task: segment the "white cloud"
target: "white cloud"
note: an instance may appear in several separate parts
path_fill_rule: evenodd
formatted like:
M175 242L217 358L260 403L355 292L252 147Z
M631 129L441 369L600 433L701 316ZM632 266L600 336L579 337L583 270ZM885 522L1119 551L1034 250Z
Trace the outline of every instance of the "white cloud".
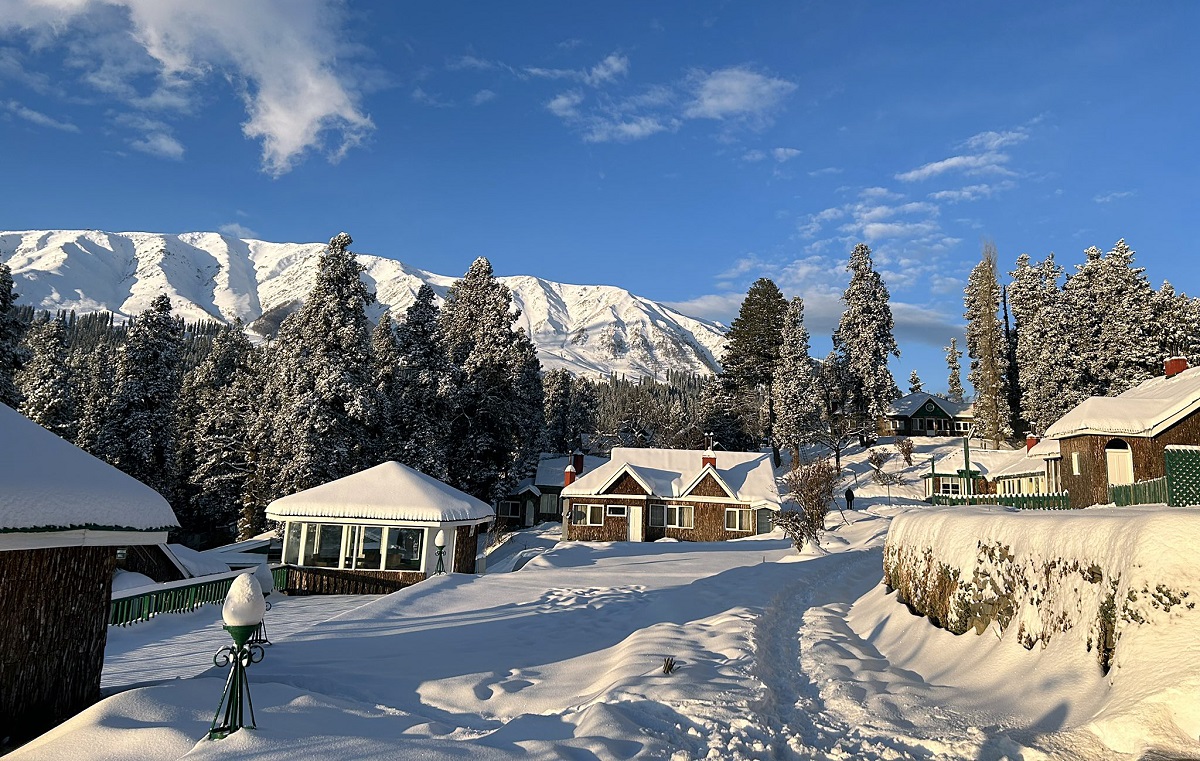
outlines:
M785 97L796 89L796 85L786 80L763 75L743 66L708 72L696 71L689 77L693 99L686 107L684 113L685 117L710 119L751 118L766 119Z
M1009 175L1014 174L1003 165L1010 159L1007 154L996 152L989 152L981 154L953 156L949 158L925 164L915 169L895 175L896 179L906 182L922 181L952 171L961 171L967 174L980 174L987 173Z
M860 198L867 200L898 200L904 198L903 194L897 193L886 188L877 186L863 188L858 194Z
M1118 191L1105 194L1099 194L1093 197L1093 201L1100 204L1106 204L1121 199L1131 197L1136 195L1136 191Z
M801 150L793 148L777 147L772 150L772 155L775 160L780 163L786 162L802 154Z
M16 101L10 101L3 105L8 112L35 125L68 132L79 133L79 128L70 122L60 121L40 112L28 108Z
M628 142L644 138L657 133L677 129L678 124L674 122L665 122L653 117L640 116L627 119L608 119L600 117L589 118L589 125L584 134L584 142Z
M768 156L763 150L753 149L744 153L741 160L753 163L763 161Z
M496 93L491 90L485 89L477 92L472 98L472 103L477 106L491 101L497 98Z
M745 297L745 293L724 293L720 294L707 294L684 301L670 302L662 302L667 306L689 316L721 322L728 325L737 314Z
M579 119L580 115L578 108L582 103L585 97L577 91L569 91L556 96L546 104L546 108L553 114L565 120Z
M446 68L453 71L470 70L491 70L497 68L498 64L494 62L469 55L464 55L446 64Z
M963 145L971 151L977 151L992 152L1004 147L1017 144L1028 139L1029 133L1023 128L1002 132L988 131L979 133L967 139Z
M589 69L582 70L574 69L555 69L535 67L525 67L524 72L530 76L547 79L573 79L595 87L599 87L607 83L611 82L628 73L630 66L629 59L625 56L617 53L613 53Z
M249 239L256 239L260 237L257 232L237 222L232 222L218 226L219 232L236 238Z
M998 192L1015 188L1015 183L1006 180L996 184L979 184L967 186L957 189L937 191L927 195L931 200L944 201L951 203L968 202L991 197Z
M844 171L840 168L831 166L807 172L810 177L816 177L820 176L841 174Z
M185 151L183 145L173 137L163 132L151 132L142 138L130 141L130 146L141 152L158 157L176 160L182 160Z
M361 89L341 63L347 47L335 44L345 11L340 3L324 0L300 3L289 0L261 0L251 3L232 0L8 0L0 17L0 29L22 29L38 33L72 51L67 64L81 70L83 79L97 89L137 108L187 112L195 108L194 85L215 75L225 78L235 86L246 107L247 119L242 126L244 136L262 143L262 168L273 177L286 173L308 152L321 149L334 161L365 138L375 127L360 105ZM168 141L147 137L139 141L146 148L171 151ZM148 71L156 76L153 91L141 92ZM96 25L110 32L102 44L97 44ZM135 47L142 58L131 55Z

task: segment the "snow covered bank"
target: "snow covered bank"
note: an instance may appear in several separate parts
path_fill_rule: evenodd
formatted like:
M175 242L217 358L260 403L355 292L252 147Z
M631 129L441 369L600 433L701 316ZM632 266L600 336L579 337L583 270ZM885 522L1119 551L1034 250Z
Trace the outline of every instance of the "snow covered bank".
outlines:
M1091 728L1113 749L1133 753L1147 734L1176 734L1194 741L1200 726L1200 656L1200 570L1195 561L1194 540L1200 536L1200 511L1154 506L1069 511L1019 511L996 507L957 507L906 513L893 518L884 550L885 582L909 607L954 634L994 632L980 643L1013 638L1027 650L1053 648L1092 653L1098 671L1106 674L1109 693Z

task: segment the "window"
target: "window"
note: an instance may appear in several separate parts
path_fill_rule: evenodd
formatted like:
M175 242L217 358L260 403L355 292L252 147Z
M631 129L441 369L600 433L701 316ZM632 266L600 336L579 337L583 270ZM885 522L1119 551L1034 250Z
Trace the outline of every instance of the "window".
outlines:
M302 524L295 522L289 522L286 529L283 555L282 562L286 563L295 564L299 564L299 558Z
M421 529L397 528L388 528L386 533L385 548L386 552L384 570L420 570L422 543L425 532Z
M919 431L924 430L924 418L913 418L913 431Z
M940 479L939 493L945 495L959 495L961 492L961 486L957 479Z
M603 505L578 505L573 507L573 522L577 525L589 525L598 526L603 525L605 509Z
M606 510L606 515L610 517L619 517L623 518L627 517L627 506L623 505L607 505Z
M691 506L682 506L670 505L666 507L666 523L668 527L683 528L693 528L694 524L693 520L694 508Z
M750 509L727 508L725 512L725 529L732 531L742 531L747 532L751 531Z
M505 518L521 518L521 506L519 501L502 501L499 505L499 516Z
M1072 475L1079 476L1081 472L1080 453L1076 452L1071 453Z
M344 526L329 524L308 524L306 540L301 564L314 567L338 568L340 559Z
M666 527L666 506L662 504L650 504L649 525L652 527Z

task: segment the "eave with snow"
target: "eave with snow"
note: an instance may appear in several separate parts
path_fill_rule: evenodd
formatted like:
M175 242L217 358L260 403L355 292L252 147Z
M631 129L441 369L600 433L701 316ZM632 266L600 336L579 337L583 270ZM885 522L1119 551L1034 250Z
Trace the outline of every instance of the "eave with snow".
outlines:
M1072 508L1109 503L1109 487L1156 479L1166 475L1166 451L1168 447L1200 445L1200 368L1189 368L1183 358L1171 358L1164 365L1164 375L1151 378L1114 397L1092 397L1079 404L1048 428L1046 436L1057 440L1061 449L1063 485L1070 494Z
M769 453L627 448L613 448L610 461L575 480L562 489L567 539L591 541L652 541L666 537L687 541L718 541L771 531L770 516L782 506Z
M433 574L438 564L434 541L441 530L446 538L444 561L446 571L470 573L482 572L482 556L477 547L478 538L496 516L491 506L417 470L393 461L276 500L266 507L268 519L284 523L283 563L301 568L326 569L344 574L399 579L412 583Z
M117 546L161 545L178 523L167 501L155 491L50 432L5 405L0 405L0 441L5 442L0 464L0 580L4 580L0 601L0 653L21 657L0 657L0 738L19 740L38 734L98 700L113 576L116 570Z

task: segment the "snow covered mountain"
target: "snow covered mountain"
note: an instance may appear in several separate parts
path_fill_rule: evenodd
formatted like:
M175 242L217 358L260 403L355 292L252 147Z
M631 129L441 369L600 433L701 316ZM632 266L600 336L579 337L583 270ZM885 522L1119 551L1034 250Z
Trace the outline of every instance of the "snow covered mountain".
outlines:
M0 232L0 259L11 267L20 303L47 310L72 309L79 313L106 310L129 317L143 311L161 292L170 295L175 311L187 320L212 319L229 322L239 317L258 335L272 335L284 317L299 307L315 282L317 260L324 244L275 243L211 233L161 234L136 232L116 233L89 230ZM521 309L520 325L531 335L545 369L564 368L578 374L606 376L613 372L633 377L663 375L669 370L709 373L716 370L724 342L723 326L690 317L616 287L561 284L530 276L499 277L513 292L515 304ZM441 299L456 278L422 271L394 259L358 254L367 271L363 275L380 300L368 312L375 320L388 308L401 318L422 283L428 283Z

